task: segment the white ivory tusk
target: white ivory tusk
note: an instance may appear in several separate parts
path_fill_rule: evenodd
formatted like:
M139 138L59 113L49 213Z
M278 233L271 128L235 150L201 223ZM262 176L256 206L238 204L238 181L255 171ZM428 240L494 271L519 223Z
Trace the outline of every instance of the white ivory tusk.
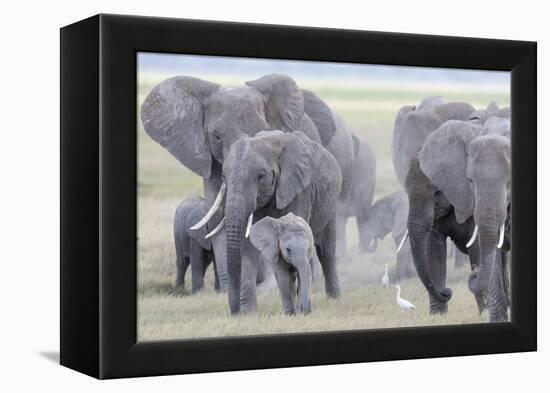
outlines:
M203 218L197 223L190 227L190 230L196 230L200 228L206 224L212 217L220 207L222 203L226 188L225 181L221 186L218 194L212 206Z
M407 229L397 249L396 253L399 253L404 244L406 239L408 236L408 229Z
M219 224L209 233L205 236L205 239L209 239L210 238L220 231L222 229L225 222L225 217L223 217Z
M497 245L498 246L496 247L500 249L502 247L504 239L504 224L502 224L502 226L500 228L499 240Z
M253 213L251 213L248 219L247 225L245 233L245 238L248 238L250 233L250 231L253 219Z
M478 227L479 226L475 225L474 231L471 238L466 245L466 248L472 247L471 246L474 242L477 236L478 232Z

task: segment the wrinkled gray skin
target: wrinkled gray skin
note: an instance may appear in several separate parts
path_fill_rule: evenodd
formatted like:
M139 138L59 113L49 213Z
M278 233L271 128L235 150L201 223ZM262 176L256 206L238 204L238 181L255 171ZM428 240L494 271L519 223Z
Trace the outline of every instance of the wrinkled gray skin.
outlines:
M186 271L191 265L192 283L192 293L196 293L204 288L204 276L209 265L214 260L214 256L211 250L211 243L209 239L204 239L206 232L204 228L196 231L189 230L189 227L197 221L204 215L207 210L204 200L197 196L193 196L187 198L181 202L176 211L174 218L174 237L176 253L176 265L177 271L175 287L184 287ZM215 279L215 289L220 290L219 285L215 262L214 261Z
M292 213L288 214L278 219L270 217L264 217L252 226L250 234L250 239L255 248L260 251L265 262L271 263L281 295L284 314L294 315L296 312L306 314L312 312L311 301L311 293L313 270L318 260L314 243L313 234L307 222Z
M445 103L441 97L427 97L417 106L405 106L401 108L396 117L393 134L392 143L392 160L397 178L403 189L406 189L405 184L406 177L410 168L410 162L417 154L427 136L445 122L452 119L461 120L467 120L476 109L469 104L460 102Z
M165 80L153 88L141 106L140 114L145 131L185 166L204 178L204 193L207 204L211 206L221 186L221 166L224 162L231 146L242 135L252 136L263 130L301 131L314 141L320 142L333 156L338 163L342 177L340 205L348 200L354 184L354 173L361 173L357 168L352 134L345 124L324 102L311 92L300 89L289 76L278 74L270 74L253 81L246 82L246 86L232 88L191 77L177 77ZM229 276L226 263L226 231L222 230L212 238L213 249L217 259L221 287L229 286ZM221 214L216 214L207 224L208 231L214 229L221 219ZM233 285L238 278L232 277Z
M316 249L325 278L325 289L328 296L335 297L340 295L339 281L336 269L335 246L336 237L335 226L338 198L341 191L341 176L338 164L327 150L301 132L286 133L279 131L259 132L255 137L240 137L232 146L223 165L223 174L227 187L225 206L225 225L227 236L227 261L230 280L229 285L230 310L248 312L256 310L256 290L254 277L258 258L251 250L256 250L244 236L249 215L254 212L254 222L266 216L277 218L291 212L305 220L309 225L314 236Z
M348 198L340 201L337 218L337 245L336 254L338 260L342 260L346 255L346 226L347 220L351 217L355 217L358 229L360 242L359 247L361 253L367 252L368 246L363 240L366 236L363 232L367 218L368 212L372 204L375 187L376 173L376 161L374 153L368 144L353 136L355 155L355 165L353 170L352 185Z
M404 190L399 190L377 200L368 211L366 220L362 224L361 239L361 243L367 245L367 252L372 253L376 251L379 239L380 241L390 232L397 248L406 234L409 203L407 194ZM397 279L400 280L404 278L412 276L413 272L411 251L408 238L396 256L397 260L396 265Z
M445 287L446 267L446 236L450 237L461 251L469 255L473 272L469 280L470 290L474 293L480 311L488 307L491 321L507 321L508 298L507 253L510 248L510 218L509 214L510 200L510 168L509 119L495 116L510 113L491 104L486 110L476 111L468 121L450 120L428 135L416 157L411 162L411 167L406 179L406 188L410 203L408 226L414 262L419 276L430 296L430 307L432 312L445 312L453 291ZM479 234L474 245L466 250L465 245L471 236L475 224L479 225ZM506 228L504 245L500 250L496 247L499 235L499 227L504 223Z

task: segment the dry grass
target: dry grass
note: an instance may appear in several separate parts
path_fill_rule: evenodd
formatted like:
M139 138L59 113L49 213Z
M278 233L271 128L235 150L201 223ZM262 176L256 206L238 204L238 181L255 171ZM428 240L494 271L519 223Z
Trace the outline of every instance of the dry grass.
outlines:
M214 293L212 268L207 272L205 292L193 296L186 290L174 290L173 285L175 277L175 254L172 231L173 214L180 201L188 195L202 193L201 179L187 170L145 134L140 126L138 133L139 164L138 183L138 335L140 340L160 340L186 338L361 329L487 322L487 315L479 316L473 296L468 290L466 280L468 273L468 267L456 271L449 265L448 284L454 291L447 316L429 316L426 291L416 277L401 283L403 296L415 304L417 309L404 314L395 303L395 288L383 289L380 284L385 262L391 264L390 277L394 277L395 249L390 239L385 239L373 255L361 256L357 254L357 233L354 219L348 222L348 246L349 258L338 265L343 292L342 297L336 300L327 298L319 285L314 290L312 298L313 311L310 315L290 317L282 315L279 295L276 290L265 290L258 295L258 312L252 315L229 316L227 296ZM485 106L490 99L507 106L510 98L505 93L453 91L448 94L428 88L413 92L381 88L356 90L334 86L316 87L318 92L348 123L357 135L371 144L377 156L377 183L375 199L398 189L390 156L391 134L394 116L402 105L418 103L423 96L438 94L453 100L465 100L477 106ZM140 76L140 103L152 85L166 76L157 75L153 77Z

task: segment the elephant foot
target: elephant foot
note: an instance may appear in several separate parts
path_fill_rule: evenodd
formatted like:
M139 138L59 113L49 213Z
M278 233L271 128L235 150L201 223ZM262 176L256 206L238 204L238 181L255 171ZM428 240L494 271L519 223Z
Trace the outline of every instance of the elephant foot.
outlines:
M335 287L333 288L326 288L326 293L327 297L332 298L339 298L341 295L341 291L339 287Z
M442 303L432 300L430 302L430 314L435 315L443 315L447 313L448 311L448 303Z
M504 322L508 322L508 312L506 311L502 311L498 312L490 313L490 321L491 323Z
M299 304L297 307L297 311L300 313L304 314L308 314L312 312L311 302L308 302L308 304L304 306Z
M240 309L240 314L248 314L255 313L257 310L257 305L255 304L242 304L241 302Z
M296 312L294 308L290 309L284 309L283 311L285 315L291 316L295 316L296 314Z
M486 296L482 295L474 294L475 299L477 304L479 314L481 315L488 307L486 299Z

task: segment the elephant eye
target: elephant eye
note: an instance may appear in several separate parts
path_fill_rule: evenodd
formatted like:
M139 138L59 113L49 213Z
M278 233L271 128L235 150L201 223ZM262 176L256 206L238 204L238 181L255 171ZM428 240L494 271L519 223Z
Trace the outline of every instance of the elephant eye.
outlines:
M220 133L219 135L218 131L215 131L213 134L215 139L219 142L221 140Z
M260 173L257 177L257 181L259 182L263 182L263 181L265 178L265 173Z

